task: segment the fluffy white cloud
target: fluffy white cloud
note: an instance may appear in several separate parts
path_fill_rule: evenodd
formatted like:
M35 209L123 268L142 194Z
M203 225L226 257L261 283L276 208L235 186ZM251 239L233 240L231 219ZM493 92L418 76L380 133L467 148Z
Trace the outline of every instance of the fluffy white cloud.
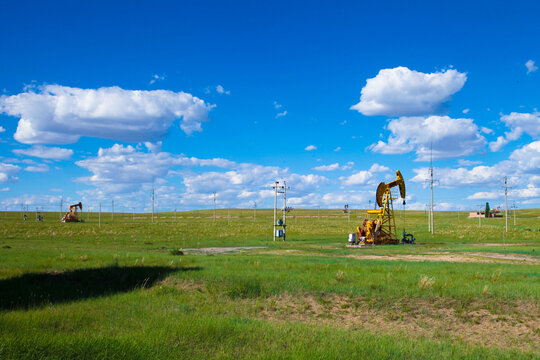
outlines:
M471 169L461 168L434 168L434 177L439 180L440 186L448 188L476 186L492 186L495 182L499 187L501 183L501 174L504 174L507 167L508 167L508 163L500 163L495 166L477 166ZM413 182L418 182L423 183L429 178L429 168L425 167L412 170L417 174L410 180Z
M509 140L514 140L518 138L523 133L527 133L535 138L540 136L540 112L530 113L519 113L513 112L508 115L501 116L501 120L511 129L512 133L517 133Z
M37 206L44 211L49 211L57 213L60 203L62 200L62 195L53 196L47 195L24 194L19 196L8 198L2 199L0 202L2 208L12 210L20 210L20 206L23 205L28 206L30 211L34 211ZM75 200L70 198L63 198L64 204L76 203Z
M24 170L28 172L48 172L50 167L45 164L39 164L37 165L27 166Z
M527 74L529 74L538 70L538 68L533 60L528 60L525 64L525 65L527 69Z
M308 151L312 151L317 149L318 148L314 145L310 145L306 147L305 150Z
M513 163L513 164L521 173L530 174L540 174L540 141L535 141L520 148L513 151L509 158Z
M345 177L341 177L339 178L343 186L355 186L372 185L376 184L379 180L374 176L375 173L380 172L387 172L391 170L387 167L375 163L371 166L369 170L362 170L355 173L349 176Z
M57 85L49 85L39 88L38 92L28 91L17 95L0 97L0 112L20 118L17 130L14 136L17 141L30 144L67 144L77 142L81 136L86 136L133 142L148 141L157 141L164 137L175 120L180 118L180 126L185 133L190 134L196 131L202 131L201 123L207 120L207 115L212 106L208 105L202 100L187 93L162 90L147 91L137 90L125 90L118 87L106 87L95 89L85 89L68 87Z
M386 172L390 171L390 168L383 165L380 165L376 163L375 163L370 167L369 171L372 172Z
M46 159L57 160L66 160L70 158L73 154L73 150L64 148L54 147L48 147L40 145L35 145L27 149L16 149L12 152L18 155L24 155Z
M223 94L230 95L230 91L229 90L225 90L223 86L222 85L218 85L216 86L216 90L219 94Z
M313 168L313 170L320 171L328 171L343 170L347 170L351 169L354 165L354 162L347 162L347 164L345 165L340 166L340 164L336 163L328 165L324 165L318 166Z
M165 80L165 75L161 75L155 74L152 77L152 78L149 83L151 85L157 82L157 81L161 81Z
M480 129L482 133L489 134L493 133L494 131L492 129L485 127L481 127Z
M429 160L431 155L431 146L433 146L433 159L440 159L468 156L486 145L486 140L480 133L478 128L472 119L468 119L464 118L454 119L447 116L431 116L429 117L403 117L391 120L387 127L392 133L386 142L380 141L370 146L371 151L387 154L401 154L415 150L417 156L417 160L422 161Z
M0 128L0 133L7 131L5 129L5 127L4 129L1 125Z
M504 193L500 191L491 191L489 192L477 192L467 197L468 200L490 200L499 199L504 196Z
M13 182L18 180L19 179L15 176L19 173L21 168L19 166L7 163L0 163L0 183Z
M100 148L97 157L90 158L76 162L77 165L88 170L94 174L90 177L82 178L78 179L87 184L106 185L152 183L155 179L165 177L168 173L170 168L176 164L179 160L175 158L168 153L149 153L137 151L132 145L125 146L116 144L109 148Z
M459 165L462 166L469 166L478 165L482 163L481 161L474 161L463 159L459 159L458 162Z
M440 113L444 104L449 101L451 96L462 88L467 79L466 74L451 70L426 74L403 67L380 70L377 76L367 80L367 84L361 91L360 102L350 108L366 115L406 116L413 115L428 115Z
M215 191L219 195L219 204L244 204L238 201L257 201L273 197L273 192L270 187L274 180L278 179L287 181L287 185L291 187L290 196L300 196L315 191L328 182L328 179L322 176L310 174L305 175L292 173L288 169L247 163L238 163L224 159L198 159L162 152L157 153L141 151L132 146L125 146L116 144L113 147L99 150L97 156L76 162L78 166L88 169L92 176L77 179L98 188L81 192L81 194L92 200L110 197L122 193L123 200L130 199L136 204L138 195L147 197L153 183L161 183L162 188L170 176L181 176L184 189L166 192L159 196L162 202L166 200L184 206L199 205L209 206L209 198ZM217 171L193 172L194 167L213 167L223 170Z
M278 118L286 116L288 112L286 110L282 112L281 112L276 115L276 118Z
M491 166L476 166L471 169L461 168L434 168L434 177L440 181L440 186L448 188L463 187L479 187L483 189L492 189L488 191L482 191L474 193L467 198L470 200L497 199L501 196L504 183L504 176L507 176L509 186L513 188L510 192L511 196L536 201L540 201L540 141L535 141L520 148L512 152L508 159L497 163ZM425 182L428 177L428 168L413 169L417 175L410 180L414 182Z
M538 138L540 135L540 112L530 113L519 113L513 112L508 115L502 115L501 119L511 131L506 132L504 137L502 136L497 137L496 141L489 143L490 150L495 152L501 150L503 146L512 141L519 139L524 132L530 135L534 138Z

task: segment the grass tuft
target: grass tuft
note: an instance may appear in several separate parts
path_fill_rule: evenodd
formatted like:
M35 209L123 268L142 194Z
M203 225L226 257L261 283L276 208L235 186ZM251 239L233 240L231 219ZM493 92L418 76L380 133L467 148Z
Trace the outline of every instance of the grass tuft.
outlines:
M418 285L419 289L423 290L427 290L432 288L435 282L435 279L426 275L422 275L419 280Z

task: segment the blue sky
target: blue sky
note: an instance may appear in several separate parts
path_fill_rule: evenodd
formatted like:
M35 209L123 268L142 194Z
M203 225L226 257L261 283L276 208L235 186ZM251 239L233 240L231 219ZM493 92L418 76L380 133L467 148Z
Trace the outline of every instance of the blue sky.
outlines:
M210 208L213 191L218 194L218 207L271 207L274 201L268 187L274 180L286 180L291 187L290 202L293 207L366 207L378 183L394 178L394 170L401 169L407 183L409 209L424 209L430 195L424 181L429 165L428 149L433 146L435 177L441 181L435 192L436 209L472 209L489 200L493 208L504 203L501 189L505 174L512 188L509 198L522 208L540 206L540 139L539 87L540 39L539 6L535 1L506 3L501 1L453 2L440 5L421 2L236 2L210 1L188 2L54 2L3 2L0 17L2 44L0 68L0 208L18 210L23 204L57 210L61 197L65 203L81 201L94 210L101 201L105 210L114 198L117 210L149 211L152 187L156 188L157 210Z

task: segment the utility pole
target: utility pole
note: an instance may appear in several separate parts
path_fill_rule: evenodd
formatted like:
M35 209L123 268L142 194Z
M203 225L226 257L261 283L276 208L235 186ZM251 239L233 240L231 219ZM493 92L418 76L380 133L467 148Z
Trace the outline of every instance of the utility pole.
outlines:
M428 232L431 232L431 217L430 204L426 204L425 206L427 211L428 219Z
M216 219L216 192L214 192L213 195L213 220L215 223Z
M430 208L431 216L431 233L433 236L434 232L434 218L433 199L433 166L431 161L430 172L430 178L431 198L431 204Z
M478 211L479 227L481 227L481 214L482 216L481 212L482 204L477 204L479 210Z
M274 211L273 230L273 241L275 242L276 223L277 213L277 201L278 183L280 182L276 181L275 182L274 186L275 192Z
M507 193L507 178L505 175L504 179L505 193L505 216L506 230L504 231L508 232L508 210Z
M512 210L513 208L514 226L516 225L516 207L517 209L515 201L513 201Z
M154 221L154 210L155 194L155 190L153 186L152 193L152 219L151 219L153 224Z
M284 181L283 192L283 224L285 225L286 223L287 206L286 205L286 192L287 188L286 185L286 181ZM285 226L284 227L284 234L285 232ZM284 236L284 241L285 239L285 234Z
M433 236L434 232L434 192L433 187L434 189L434 183L438 182L438 180L434 180L433 158L433 149L431 144L431 154L429 172L429 178L425 181L429 183L430 187L430 196L431 196L429 209L430 215L430 219L429 230Z

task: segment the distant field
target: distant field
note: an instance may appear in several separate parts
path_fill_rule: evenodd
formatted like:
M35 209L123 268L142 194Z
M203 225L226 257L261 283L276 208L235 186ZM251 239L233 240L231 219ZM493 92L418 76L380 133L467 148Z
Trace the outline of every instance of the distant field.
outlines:
M272 358L336 359L341 358L534 359L540 356L540 209L518 210L515 227L513 218L509 219L509 231L503 239L505 219L468 219L468 212L435 212L435 235L428 234L426 213L422 211L396 211L396 226L414 234L418 244L355 249L345 248L348 233L361 223L365 212L358 209L347 215L340 210L295 210L288 214L287 242L272 242L272 210L251 209L218 210L215 221L212 210L158 214L152 223L150 214L101 214L101 227L96 213L83 213L84 223L61 224L58 213L45 213L45 222L36 222L31 212L25 222L20 212L0 212L0 358L91 358ZM220 253L190 250L211 247L258 247L253 249Z

